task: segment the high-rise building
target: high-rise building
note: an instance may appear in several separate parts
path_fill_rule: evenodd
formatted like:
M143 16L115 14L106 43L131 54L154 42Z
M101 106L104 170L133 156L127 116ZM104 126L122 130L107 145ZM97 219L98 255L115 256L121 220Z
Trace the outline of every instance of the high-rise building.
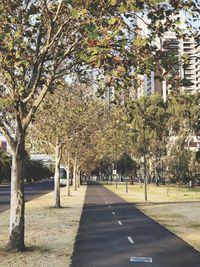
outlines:
M186 91L190 93L200 92L200 47L193 38L178 39L173 32L167 32L164 36L162 43L162 49L177 56L177 61L181 62L181 58L184 57L187 63L183 64L178 64L173 66L174 72L174 76L178 76L181 82L180 87L182 91ZM166 101L168 91L172 89L170 84L166 81L161 82L155 79L157 75L156 71L152 71L150 76L144 75L144 90L148 96L149 95L155 92L159 92L163 97Z

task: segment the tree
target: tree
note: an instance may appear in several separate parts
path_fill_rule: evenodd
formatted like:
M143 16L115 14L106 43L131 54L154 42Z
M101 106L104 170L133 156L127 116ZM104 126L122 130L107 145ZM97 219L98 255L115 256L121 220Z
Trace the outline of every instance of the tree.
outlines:
M123 176L127 179L127 175L130 179L130 184L133 184L133 180L137 173L137 163L133 160L131 156L126 153L125 152L117 162L117 172Z
M199 102L200 97L199 93L193 94L188 94L185 92L182 93L178 92L174 92L170 97L168 103L168 111L170 115L170 118L168 122L168 126L170 129L170 134L172 140L173 138L177 139L178 138L182 139L182 147L189 148L191 140L192 141L193 136L198 136L198 123L200 115Z
M166 149L167 141L169 130L167 127L167 123L169 115L167 111L166 106L162 98L159 94L154 94L150 96L145 96L134 103L134 107L135 117L132 123L132 126L135 132L133 132L133 148L135 156L140 158L145 154L154 164L155 177L157 180L160 175L161 168L159 168L162 159L166 153ZM145 147L144 144L144 136L145 138ZM145 133L143 132L145 128Z
M175 143L171 149L170 154L168 157L168 162L167 160L168 166L168 174L171 179L171 181L181 182L182 181L186 181L190 179L189 164L192 152L184 149L181 149L178 143Z
M195 172L196 167L194 168L195 165L198 165L195 161L194 153L191 146L194 142L195 137L199 136L198 129L198 123L200 115L199 102L199 94L190 94L177 92L173 92L169 99L168 106L169 118L167 126L169 130L169 136L168 140L167 151L168 175L177 181L191 179L191 171Z

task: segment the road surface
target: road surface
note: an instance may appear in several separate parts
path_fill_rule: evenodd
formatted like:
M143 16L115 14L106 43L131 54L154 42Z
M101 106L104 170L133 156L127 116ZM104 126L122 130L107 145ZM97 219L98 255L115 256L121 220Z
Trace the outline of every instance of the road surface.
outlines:
M46 181L42 182L38 182L25 184L25 200L28 201L40 196L53 190L53 181ZM10 186L8 185L0 185L0 212L4 211L10 208Z
M128 203L107 189L98 184L89 184L87 191L79 229L75 244L74 252L72 259L71 267L127 267L131 266L138 267L145 267L149 266L156 267L200 267L200 253L198 252L181 239L147 216L145 215L132 205Z

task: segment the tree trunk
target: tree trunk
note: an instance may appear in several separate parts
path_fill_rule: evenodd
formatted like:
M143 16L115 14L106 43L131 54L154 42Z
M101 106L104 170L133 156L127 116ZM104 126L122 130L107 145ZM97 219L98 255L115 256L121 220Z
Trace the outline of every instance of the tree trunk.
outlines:
M158 165L157 156L155 156L155 177L156 185L159 186L159 178L158 169Z
M62 145L57 139L56 143L55 154L55 167L54 184L54 206L55 208L59 208L61 207L60 204L60 164L62 153Z
M24 214L25 207L24 200L24 169L25 143L24 139L25 133L18 132L15 137L16 143L16 147L15 151L12 151L12 160L11 183L11 193L10 216L10 228L9 233L8 250L17 251L25 251L24 236L24 227L25 223Z
M130 177L130 185L133 185L134 183L134 178L133 174L130 174L129 179Z
M66 190L66 195L69 196L70 196L70 167L69 156L68 154L67 168L67 175Z
M76 171L76 166L77 168L76 164L76 160L77 161L75 157L73 168L73 184L74 190L77 190L77 182Z
M77 167L77 186L79 189L80 185L80 169L79 171Z
M82 171L80 169L80 185L84 184L83 183L82 178Z

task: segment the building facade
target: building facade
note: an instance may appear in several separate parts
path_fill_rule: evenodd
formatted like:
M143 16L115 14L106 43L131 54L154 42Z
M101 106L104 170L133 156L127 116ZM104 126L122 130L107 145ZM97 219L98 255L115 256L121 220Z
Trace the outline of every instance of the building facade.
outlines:
M174 75L179 77L180 81L184 81L180 84L180 88L182 91L186 91L190 93L200 92L200 47L193 38L178 39L173 32L169 32L165 34L165 35L162 41L162 49L170 53L174 53L176 56L178 61L181 62L183 57L186 60L185 64L175 65L173 67ZM163 97L165 101L169 92L172 89L171 84L166 81L161 82L155 78L158 74L154 71L152 71L150 76L144 75L143 79L144 89L145 94L150 95L156 92L160 93Z

